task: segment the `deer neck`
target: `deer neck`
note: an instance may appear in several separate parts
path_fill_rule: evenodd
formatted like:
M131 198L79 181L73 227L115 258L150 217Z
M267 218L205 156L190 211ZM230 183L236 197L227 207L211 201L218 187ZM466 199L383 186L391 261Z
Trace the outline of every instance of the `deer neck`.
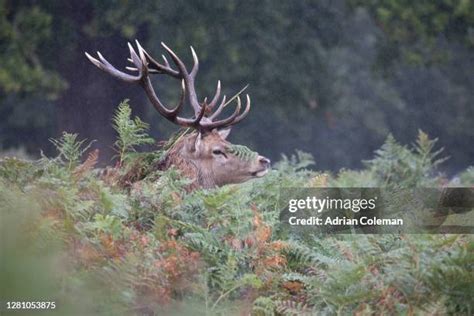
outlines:
M175 144L168 154L166 161L167 161L165 169L173 166L179 170L185 176L194 182L191 186L198 185L195 187L209 188L213 188L217 186L213 172L210 168L198 164L190 151L190 147L193 143L193 137L186 137Z
M213 174L207 170L199 169L198 170L198 174L197 181L198 183L201 187L206 189L213 188L217 187L217 184L215 182Z
M180 151L180 155L187 163L187 165L191 166L194 171L194 179L200 187L207 189L216 187L217 185L215 181L215 177L212 168L208 166L197 163L191 151L189 146L193 146L194 140L195 139L189 138L186 145L181 147Z

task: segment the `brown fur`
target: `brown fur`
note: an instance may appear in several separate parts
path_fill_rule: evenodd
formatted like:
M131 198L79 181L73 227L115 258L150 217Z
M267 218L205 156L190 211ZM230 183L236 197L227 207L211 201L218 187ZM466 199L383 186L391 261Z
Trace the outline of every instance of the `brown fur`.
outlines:
M233 154L230 150L232 144L225 140L229 131L219 131L215 130L204 135L195 133L189 134L180 139L169 151L162 164L163 171L173 166L182 172L183 175L193 180L193 185L197 187L210 188L227 184L244 182L253 178L262 176L268 170L269 162L266 158L255 154L255 158L251 160L243 160ZM217 150L221 151L223 155L217 155L213 152ZM255 174L255 172L262 172L262 174Z
M159 163L159 170L167 170L172 166L179 170L183 176L192 180L192 184L190 186L191 189L195 189L199 186L198 181L198 171L196 167L182 156L181 152L189 141L190 135L185 136L172 146L172 147L168 152L163 160Z
M256 154L254 158L249 160L242 159L234 155L230 149L233 145L225 140L228 132L223 132L213 131L204 135L194 133L188 134L179 139L168 151L165 157L150 168L146 168L143 161L137 161L137 165L131 167L129 172L122 176L119 182L125 186L129 186L134 182L138 181L146 177L145 170L167 170L172 167L178 169L182 175L191 180L188 189L192 190L200 187L205 188L210 188L227 184L244 182L250 179L263 176L268 170L269 166L269 160ZM216 154L217 149L222 154Z

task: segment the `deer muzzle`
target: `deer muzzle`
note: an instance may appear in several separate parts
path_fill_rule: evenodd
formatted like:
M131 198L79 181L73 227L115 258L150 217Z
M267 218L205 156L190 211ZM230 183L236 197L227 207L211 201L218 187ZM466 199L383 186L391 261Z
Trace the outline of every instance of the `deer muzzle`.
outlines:
M259 169L253 172L252 171L252 176L255 177L262 177L266 174L267 174L269 170L271 165L271 161L267 158L263 156L258 156Z

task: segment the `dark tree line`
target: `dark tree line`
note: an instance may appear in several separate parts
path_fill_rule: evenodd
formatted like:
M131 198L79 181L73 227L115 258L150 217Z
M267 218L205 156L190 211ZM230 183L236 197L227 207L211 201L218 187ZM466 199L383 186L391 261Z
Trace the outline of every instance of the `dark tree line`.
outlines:
M63 130L79 133L84 138L97 139L104 161L109 161L114 137L110 122L113 111L121 99L130 98L136 114L151 123L153 136L163 140L174 128L154 113L139 88L116 81L100 72L85 59L84 52L101 51L114 65L125 67L128 53L126 43L138 38L150 52L158 56L164 53L159 44L163 40L190 63L189 44L197 50L202 64L196 85L202 96L212 94L217 80L222 80L225 93L230 94L248 83L254 107L248 119L238 126L232 136L234 141L249 144L273 158L300 149L313 153L319 169L338 169L342 167L356 167L376 149L390 132L405 143L412 142L419 127L439 139L451 157L446 165L452 172L472 164L474 155L472 122L474 118L474 60L473 56L474 9L471 1L338 0L334 1L153 1L57 1L14 1L0 0L0 146L4 149L22 146L35 155L40 149L51 150L47 138L56 136ZM172 103L176 98L179 90L176 82L157 77L157 91Z

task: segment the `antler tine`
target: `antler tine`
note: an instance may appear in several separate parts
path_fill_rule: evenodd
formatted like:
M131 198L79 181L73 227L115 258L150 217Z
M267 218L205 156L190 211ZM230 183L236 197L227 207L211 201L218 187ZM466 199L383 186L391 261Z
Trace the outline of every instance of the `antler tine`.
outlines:
M169 67L170 67L169 63L165 55L162 54L161 56L164 61L166 66Z
M181 110L183 105L184 105L185 96L186 94L186 90L184 80L182 80L181 83L181 93L179 101L177 105L173 111L174 112L173 115L177 118L178 118L177 116Z
M202 126L200 122L201 122L202 118L203 118L206 111L206 107L204 106L202 106L200 111L196 117L193 121L192 126L198 129L201 129Z
M86 57L97 67L100 69L102 69L102 64L96 59L89 54L90 53L85 52Z
M229 103L235 98L239 96L244 90L248 88L248 84L242 88L235 96L230 99L228 103L226 103L226 99L225 95L221 103L216 111L210 116L210 120L212 121L219 116L222 111L227 105ZM250 109L250 98L247 93L247 100L246 107L243 113L237 118L235 119L238 119L236 123L240 121L247 115ZM235 123L232 123L232 125L235 124Z
M151 74L160 74L160 72L155 69L151 68L148 68L148 72ZM130 71L137 71L139 70L135 67L126 66L125 69L129 70Z
M148 73L157 74L162 73L156 69L148 67ZM135 67L126 66L125 69L132 71L137 71L139 70ZM127 61L133 64L133 61L131 57L127 58ZM146 54L146 51L145 52Z
M226 127L232 125L233 121L236 119L239 114L241 107L241 102L240 97L237 97L237 105L235 110L233 114L227 118L222 120L206 123L205 122L201 123L202 128L211 129L222 127Z
M165 60L165 65L161 64L157 61L142 47L140 43L136 39L136 44L140 52L141 50L146 57L146 61L155 68L148 69L153 71L150 72L152 73L162 73L167 74L178 79L182 79L179 71L172 69L166 59Z
M141 71L143 72L144 70L147 74L148 73L147 66L147 62L144 58L139 46L139 55L138 55L130 42L127 42L130 54L130 58L132 59L132 63L136 66L139 72ZM100 54L99 57L101 57Z
M212 110L215 106L216 105L218 100L220 96L221 90L221 83L219 79L218 81L216 91L216 92L213 98L210 103L209 102L208 108Z
M238 123L244 119L248 114L250 110L251 106L251 102L250 97L247 93L246 96L246 106L244 112L242 113L232 121L230 125L234 125Z
M185 82L188 93L189 102L194 110L196 119L198 117L202 110L198 100L194 85L194 77L198 69L198 62L197 57L193 49L192 50L193 54L193 58L195 62L193 69L194 73L189 74L184 64L181 60L165 43L161 42L161 44L168 53L180 71L181 75Z
M119 70L112 65L97 51L98 58L99 56L100 61L93 57L89 53L85 52L86 57L97 67L102 70L117 78L126 82L133 83L140 82L142 75L142 73L140 73L136 76L125 73ZM137 69L141 68L141 64L138 60L138 64L134 64L137 68Z
M219 106L215 112L209 117L211 121L218 117L218 116L222 111L225 108L226 104L226 95L224 95L222 100Z
M194 79L199 69L199 61L196 53L192 46L190 46L191 51L193 59L194 64L190 74L192 77Z

